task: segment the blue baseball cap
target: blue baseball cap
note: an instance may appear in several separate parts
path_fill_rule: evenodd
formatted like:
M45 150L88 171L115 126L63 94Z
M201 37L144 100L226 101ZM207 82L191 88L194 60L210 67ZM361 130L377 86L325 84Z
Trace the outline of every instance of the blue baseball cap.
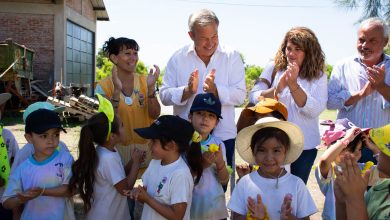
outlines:
M31 133L42 134L48 130L54 128L58 128L66 132L62 125L60 118L54 111L46 109L38 109L27 116L25 124L25 133Z
M196 112L199 111L207 111L215 114L218 118L222 119L221 112L221 103L219 99L215 97L213 93L204 93L200 94L197 94L194 100L190 109L190 113Z

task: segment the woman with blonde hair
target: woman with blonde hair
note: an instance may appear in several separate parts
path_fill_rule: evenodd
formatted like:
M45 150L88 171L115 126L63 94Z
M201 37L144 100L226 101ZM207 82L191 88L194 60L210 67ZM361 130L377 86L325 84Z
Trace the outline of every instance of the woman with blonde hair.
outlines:
M267 65L264 69L260 77L249 94L249 101L255 104L260 96L277 99L281 102L286 105L288 112L288 121L295 123L301 128L304 134L304 150L300 157L295 162L291 164L291 173L299 177L306 183L317 154L316 146L320 144L320 136L318 118L321 112L325 109L327 100L327 77L323 72L325 65L325 57L317 38L311 29L304 27L294 27L287 32L275 56L274 61Z

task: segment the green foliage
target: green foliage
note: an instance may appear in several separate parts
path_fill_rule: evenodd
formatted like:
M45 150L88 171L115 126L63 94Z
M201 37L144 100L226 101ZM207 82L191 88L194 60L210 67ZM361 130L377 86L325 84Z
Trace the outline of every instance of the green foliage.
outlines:
M384 53L388 55L390 55L390 41L384 49Z
M102 68L102 67L104 63L103 58L106 58L106 56L102 48L101 47L98 51L96 58L96 67L101 68Z
M258 79L261 74L263 70L264 69L259 66L253 65L247 65L245 68L245 78L247 86L247 88L249 88L248 86L253 86L253 85L257 78Z
M326 64L325 69L325 73L327 74L327 78L329 79L332 71L333 70L333 66L329 64Z
M361 21L367 18L372 17L380 17L387 21L390 21L390 7L389 0L336 0L335 2L340 6L349 9L362 9L363 13L363 14L360 20Z

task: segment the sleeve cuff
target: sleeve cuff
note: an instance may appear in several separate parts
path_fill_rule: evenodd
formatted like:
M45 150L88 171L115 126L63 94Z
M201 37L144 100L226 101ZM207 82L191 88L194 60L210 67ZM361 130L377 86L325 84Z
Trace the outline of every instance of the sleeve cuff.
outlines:
M174 104L175 105L180 105L178 106L186 105L188 99L183 101L182 103L181 99L182 100L183 93L185 86L180 86L182 87L175 88L171 88L170 91L172 95L172 100L171 100Z

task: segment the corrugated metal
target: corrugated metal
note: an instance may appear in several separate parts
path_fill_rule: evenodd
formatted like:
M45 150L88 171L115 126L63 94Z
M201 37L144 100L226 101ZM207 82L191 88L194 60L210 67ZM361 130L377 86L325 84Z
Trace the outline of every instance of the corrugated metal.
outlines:
M102 0L91 0L91 3L95 12L96 12L97 20L108 21L109 19L108 13L105 7L104 1Z

